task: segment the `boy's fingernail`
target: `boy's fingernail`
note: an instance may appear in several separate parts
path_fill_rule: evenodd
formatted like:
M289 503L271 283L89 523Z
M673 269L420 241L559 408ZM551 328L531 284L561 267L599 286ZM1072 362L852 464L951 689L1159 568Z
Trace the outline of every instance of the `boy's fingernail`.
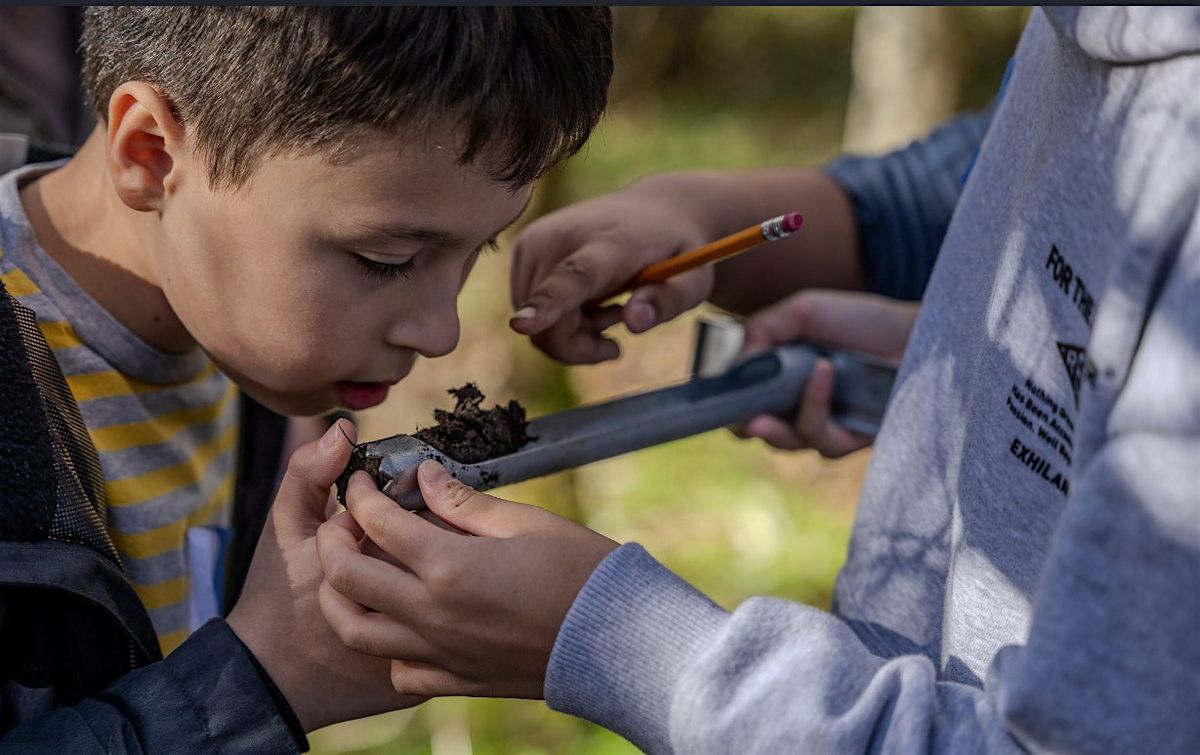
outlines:
M631 329L637 333L643 332L651 328L655 323L657 316L655 308L650 302L638 301L629 304L629 317Z
M536 308L531 306L526 306L514 313L511 318L513 320L522 320L531 319L536 316L537 312Z
M419 470L424 477L427 483L434 485L442 484L451 478L443 466L435 461L429 461L423 462Z
M319 446L322 450L327 451L333 449L336 445L341 431L338 422L330 426L322 437Z

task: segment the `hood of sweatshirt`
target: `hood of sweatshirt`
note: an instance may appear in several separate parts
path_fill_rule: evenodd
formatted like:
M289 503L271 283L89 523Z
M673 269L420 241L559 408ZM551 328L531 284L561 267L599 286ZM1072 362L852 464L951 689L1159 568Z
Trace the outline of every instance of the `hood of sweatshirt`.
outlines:
M1071 40L1092 58L1114 64L1140 64L1200 53L1200 8L1183 6L1157 7L1135 6L1107 6L1103 7L1047 6L1042 9L1058 33Z

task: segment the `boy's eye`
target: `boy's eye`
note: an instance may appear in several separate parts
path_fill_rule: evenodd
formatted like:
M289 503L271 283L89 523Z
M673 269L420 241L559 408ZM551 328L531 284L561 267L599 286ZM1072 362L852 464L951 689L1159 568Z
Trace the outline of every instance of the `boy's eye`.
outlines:
M385 281L410 278L415 268L415 264L412 259L396 264L383 263L357 254L352 254L354 258L368 274Z

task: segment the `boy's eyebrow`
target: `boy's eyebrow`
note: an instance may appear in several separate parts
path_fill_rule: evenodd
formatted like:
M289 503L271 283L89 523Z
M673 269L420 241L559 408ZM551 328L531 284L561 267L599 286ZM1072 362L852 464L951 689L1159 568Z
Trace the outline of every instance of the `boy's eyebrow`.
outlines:
M358 223L357 225L364 237L378 238L405 241L414 241L448 247L464 244L464 240L452 233L442 229L407 223L386 223L382 224Z
M459 236L443 229L404 222L376 224L360 222L356 224L364 237L421 242L443 247L452 247L464 245L466 241ZM517 213L492 235L497 235L515 223L527 210L532 198L532 194Z

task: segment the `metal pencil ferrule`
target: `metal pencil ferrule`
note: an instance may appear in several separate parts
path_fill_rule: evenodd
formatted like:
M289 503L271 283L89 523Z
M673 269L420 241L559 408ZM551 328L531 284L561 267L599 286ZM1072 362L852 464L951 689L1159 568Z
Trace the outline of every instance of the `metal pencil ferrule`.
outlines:
M781 239L791 235L791 231L786 230L782 224L786 215L781 215L762 222L761 227L762 237L767 241L772 241Z

